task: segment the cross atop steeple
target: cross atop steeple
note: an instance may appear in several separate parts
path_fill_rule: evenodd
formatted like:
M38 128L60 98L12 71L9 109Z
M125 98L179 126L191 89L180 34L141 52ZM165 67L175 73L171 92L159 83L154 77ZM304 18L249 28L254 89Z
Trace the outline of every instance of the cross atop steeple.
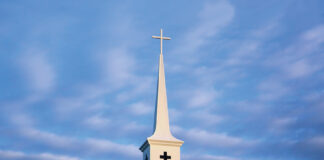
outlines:
M161 50L160 48L161 52L160 54L162 54L163 40L171 40L171 38L169 37L163 37L163 31L164 30L160 29L160 36L152 36L152 38L159 39L160 39Z

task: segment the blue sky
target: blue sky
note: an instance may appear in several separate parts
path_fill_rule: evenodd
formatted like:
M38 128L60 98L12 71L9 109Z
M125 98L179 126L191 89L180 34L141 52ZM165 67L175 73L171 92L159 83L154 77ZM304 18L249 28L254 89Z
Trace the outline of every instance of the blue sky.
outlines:
M241 0L159 1L106 1L102 0L88 1L2 0L0 6L0 159L20 160L112 160L141 159L141 153L138 149L148 136L152 135L159 48L159 41L150 37L158 34L161 27L166 35L173 39L164 43L164 56L170 120L172 133L178 138L185 141L182 150L182 160L320 160L324 155L324 62L324 2L320 0L271 0L265 1L253 0L245 1Z

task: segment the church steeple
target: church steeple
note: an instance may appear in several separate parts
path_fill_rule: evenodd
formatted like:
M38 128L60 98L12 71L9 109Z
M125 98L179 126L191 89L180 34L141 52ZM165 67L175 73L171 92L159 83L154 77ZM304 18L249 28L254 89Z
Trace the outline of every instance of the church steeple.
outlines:
M159 59L159 66L158 83L157 87L156 104L155 110L154 125L154 132L152 137L149 138L168 139L173 139L173 137L170 131L168 113L167 97L166 90L165 79L164 66L163 59L163 55L161 52Z
M164 65L163 61L162 44L163 40L168 40L172 39L168 37L163 37L163 32L161 28L161 36L152 36L152 38L156 38L161 40L161 51L159 59L159 70L157 87L156 104L155 108L154 127L154 131L152 136L147 138L147 139L144 143L140 148L143 153L143 159L147 159L148 156L150 160L169 159L176 160L180 160L180 148L184 141L179 140L172 136L169 125L167 98L165 80Z
M163 31L161 28L160 32L161 36L152 36L152 38L160 39L161 49L160 55L159 58L159 65L157 89L156 102L155 114L154 121L154 132L152 136L148 138L151 139L172 140L177 140L177 139L173 137L170 131L169 123L168 110L167 97L165 81L164 63L163 58L163 52L162 48L163 44L163 40L168 40L172 39L168 37L163 37Z

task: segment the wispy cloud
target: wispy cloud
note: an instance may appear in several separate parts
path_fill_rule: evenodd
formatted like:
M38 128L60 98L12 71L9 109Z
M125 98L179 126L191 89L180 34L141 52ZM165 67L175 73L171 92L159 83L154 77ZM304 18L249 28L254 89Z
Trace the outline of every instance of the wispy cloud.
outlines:
M18 151L4 150L0 150L0 157L1 159L12 160L81 160L77 157L68 156L64 155L60 155L48 153L31 154L27 154L23 152Z
M282 71L282 75L286 78L291 79L301 78L309 76L323 68L323 65L319 59L323 58L323 55L318 52L324 42L323 35L324 37L324 28L323 24L318 26L313 28L303 33L299 36L297 40L287 47L281 51L272 56L267 62L268 65L279 69Z
M209 132L205 130L201 129L192 129L186 130L179 127L172 128L176 134L181 135L190 141L198 145L219 148L233 148L231 149L237 148L237 147L241 149L245 148L246 149L253 146L257 145L257 141L255 140L249 140L243 139L240 137L236 137L228 135L225 133L219 133Z
M16 114L11 117L11 123L17 126L17 129L13 130L13 132L26 142L33 142L34 146L44 146L53 148L57 151L66 153L66 151L82 153L83 156L89 154L98 157L109 155L118 155L124 157L139 157L138 147L131 144L121 144L111 141L107 139L101 139L89 137L83 138L76 137L72 137L38 129L34 127L35 124L34 119L26 114ZM103 117L99 115L95 115L86 119L84 123L90 127L88 128L101 129L105 129L110 126L111 122L108 118ZM128 123L127 125L123 125L123 128L117 128L123 132L129 132L134 133L135 130L146 130L142 126L136 123ZM44 154L41 156L49 156L52 156ZM22 154L24 158L27 155Z
M29 53L23 55L19 60L21 69L26 77L29 83L29 84L26 85L33 87L30 89L32 89L38 92L47 92L51 90L55 87L56 81L56 74L54 69L52 65L49 61L45 51L35 50L31 50L27 52Z
M53 147L69 149L71 150L75 149L78 145L75 145L79 143L78 142L75 138L66 137L64 136L60 136L56 134L44 131L43 131L30 127L26 128L23 128L19 130L21 135L26 138L29 139L30 139L36 142L42 143L49 146Z
M267 80L265 80L261 82L258 86L258 88L260 91L259 97L262 101L266 101L275 100L284 96L288 93L290 92L289 87L285 86L284 83L276 78L270 78Z
M184 53L196 52L199 47L205 44L206 44L207 38L214 36L217 33L224 27L230 23L234 16L235 12L235 10L233 6L227 1L216 1L218 2L210 3L206 3L203 9L200 11L199 16L200 21L197 26L190 31L187 35L186 39L185 39L187 43L187 48Z
M124 48L126 47L120 47L122 48L111 49L105 56L107 57L102 58L103 62L101 63L104 65L103 68L106 73L106 78L108 82L108 84L111 84L110 88L111 87L121 87L131 83L129 80L134 78L134 72L136 69L136 63L135 59L129 51Z
M130 145L123 145L115 143L111 143L113 142L107 140L93 139L88 139L87 142L86 142L90 149L90 153L91 152L95 153L93 154L104 153L119 154L125 156L135 158L139 158L141 154L138 151L138 146Z
M212 88L206 88L202 86L199 86L199 88L187 89L182 90L177 93L179 95L183 98L184 102L186 102L188 103L184 106L187 107L192 108L207 107L211 106L215 100L222 94Z
M96 115L89 117L85 119L84 123L85 125L90 127L91 128L100 129L104 129L108 127L112 123L110 119L104 117L99 115Z
M52 147L59 151L76 151L83 155L90 154L97 157L101 157L107 155L118 155L124 157L129 157L138 158L140 154L138 151L138 147L133 145L128 144L126 145L113 142L106 139L90 138L83 139L79 139L75 137L71 137L59 135L51 132L43 131L34 128L28 127L30 128L25 128L20 130L20 135L28 140L31 140L45 146Z
M224 116L219 115L212 112L208 110L201 110L194 112L189 115L189 117L190 117L197 120L204 126L204 125L208 126L212 126L217 124L224 120Z
M139 102L132 104L128 107L130 108L128 109L131 114L138 115L142 115L146 114L151 113L153 112L154 106L151 106L142 102Z
M197 53L199 48L207 44L208 44L208 39L214 36L219 33L222 28L229 24L234 17L235 13L235 9L229 2L225 0L220 0L222 1L210 2L206 3L198 15L199 22L194 26L189 29L185 35L186 35L182 40L182 41L178 46L172 53L177 55L177 56L181 55L183 60L184 64L189 63L196 63L197 59L195 58L199 57ZM179 68L175 66L170 68L172 69Z
M289 127L290 126L294 124L297 120L295 117L283 117L281 118L274 118L271 123L270 126L269 130L274 133L279 134L281 134L287 131L288 131Z
M324 147L324 136L315 136L317 137L313 137L307 140L306 142L311 145L314 146L319 149Z
M192 107L198 107L211 105L209 104L214 101L217 96L218 98L219 93L216 91L212 89L210 90L195 90L191 96L189 103L189 106Z
M186 154L182 155L182 158L185 160L197 160L195 159L204 160L239 160L238 158L227 156L218 156L207 154Z

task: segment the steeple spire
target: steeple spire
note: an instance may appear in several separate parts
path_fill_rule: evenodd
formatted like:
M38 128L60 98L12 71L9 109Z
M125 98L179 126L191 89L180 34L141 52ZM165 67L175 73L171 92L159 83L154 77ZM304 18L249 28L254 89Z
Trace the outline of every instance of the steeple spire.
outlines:
M177 140L177 139L173 137L170 131L169 123L168 110L167 97L165 81L164 63L163 61L162 44L163 40L168 40L172 39L168 37L163 37L163 31L161 28L160 32L161 36L152 36L152 38L161 39L161 52L159 58L159 67L158 82L157 89L156 106L155 110L154 127L154 131L153 135L149 138L165 140Z
M155 112L154 127L154 132L152 137L156 136L161 137L172 137L169 126L168 110L167 99L166 89L165 82L164 63L163 62L163 54L160 54L159 61L159 66L158 83L157 87L156 104Z

